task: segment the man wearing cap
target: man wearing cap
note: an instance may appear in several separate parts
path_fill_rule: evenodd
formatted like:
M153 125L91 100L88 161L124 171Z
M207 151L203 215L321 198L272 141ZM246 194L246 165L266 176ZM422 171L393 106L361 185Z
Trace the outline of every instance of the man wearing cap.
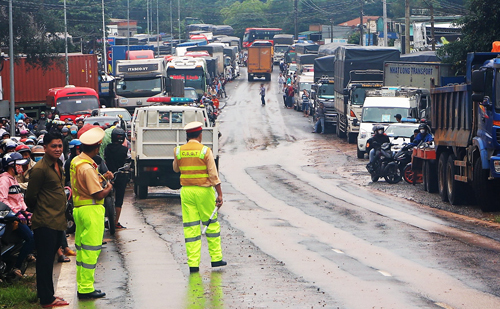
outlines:
M223 204L221 185L212 151L201 143L202 139L202 128L203 124L200 122L191 122L185 126L188 142L174 150L174 155L173 170L180 173L182 214L188 264L191 272L198 272L201 253L201 238L200 221L206 226L216 205L219 209ZM215 215L208 228L206 233L212 267L224 266L228 264L222 260L222 255L220 233L220 225L217 219ZM214 192L217 191L217 199Z
M44 111L43 110L40 114L40 117L37 123L37 125L36 134L39 135L41 130L45 130L46 128L47 122L46 115Z
M395 117L397 122L400 123L402 122L402 118L401 114L397 114L393 117Z
M112 186L109 182L103 190L100 180L101 179L97 171L97 165L92 158L99 153L100 144L104 136L104 131L97 126L90 126L79 131L79 138L82 144L82 153L74 158L71 162L70 169L70 175L73 192L74 216L76 226L75 239L75 245L77 249L77 283L78 291L77 295L79 299L103 298L106 294L94 288L94 278L97 261L101 250L104 228L104 218L105 212L104 205L104 198L111 192Z

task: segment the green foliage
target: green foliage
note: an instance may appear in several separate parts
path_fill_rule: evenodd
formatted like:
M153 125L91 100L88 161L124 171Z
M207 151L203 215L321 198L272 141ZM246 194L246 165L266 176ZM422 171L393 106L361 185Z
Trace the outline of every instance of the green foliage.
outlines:
M349 44L359 44L360 42L360 35L359 31L355 31L349 36L348 41Z
M32 278L27 278L16 281L10 284L6 283L0 283L0 308L19 309L23 309L40 308L37 295L34 281L34 277L30 277Z
M486 52L491 51L493 41L500 40L500 2L497 0L470 0L467 5L470 12L458 21L458 25L462 25L462 37L458 40L446 45L438 51L438 55L442 58L444 62L453 64L456 68L459 74L465 73L465 61L467 52Z
M241 37L243 35L245 28L252 27L268 27L270 23L265 13L269 5L258 0L246 0L242 2L234 2L228 7L221 9L221 13L224 18L224 23L232 26L235 30L235 34Z

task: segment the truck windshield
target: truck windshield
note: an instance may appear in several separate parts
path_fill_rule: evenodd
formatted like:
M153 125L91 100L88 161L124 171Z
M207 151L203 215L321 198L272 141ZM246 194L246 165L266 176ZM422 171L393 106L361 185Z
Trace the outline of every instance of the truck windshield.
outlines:
M204 89L203 85L205 81L204 82L204 77L203 70L197 69L174 69L168 68L167 74L170 79L185 79L185 87L191 87L197 89Z
M363 105L366 95L366 91L368 90L377 89L375 88L354 88L352 92L352 96L351 101L353 105Z
M378 107L367 107L363 108L361 121L367 123L393 123L398 122L394 116L397 114L401 114L403 118L404 117L408 117L410 109L404 108Z
M329 99L333 99L334 97L334 84L322 84L319 89L318 97L321 98Z
M57 107L57 111L61 114L66 115L74 115L78 114L89 113L93 110L99 108L99 102L96 96L72 96L70 97L62 97L58 99L56 103Z
M288 46L275 46L274 48L274 52L277 53L284 53L288 50Z
M116 87L116 91L118 95L126 97L148 97L156 95L162 92L162 82L161 77L154 77L156 78L144 79L127 79L119 81Z

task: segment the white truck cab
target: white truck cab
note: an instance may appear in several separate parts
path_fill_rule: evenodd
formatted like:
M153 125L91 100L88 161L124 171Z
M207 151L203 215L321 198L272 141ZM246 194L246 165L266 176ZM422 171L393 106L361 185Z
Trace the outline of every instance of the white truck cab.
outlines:
M366 142L372 135L374 125L382 125L385 129L389 124L398 122L395 117L398 113L404 118L417 118L419 115L419 108L426 104L428 99L429 94L428 90L419 88L391 87L382 87L382 89L367 91L362 110L361 119L357 141L357 158L363 158L366 151Z
M173 171L174 149L186 143L186 134L183 128L187 123L198 121L204 124L203 128L202 143L211 149L218 166L218 124L211 126L205 108L200 108L185 106L155 105L136 109L132 121L131 156L134 163L134 192L140 199L147 198L149 186L166 186L174 190L180 188L180 174Z

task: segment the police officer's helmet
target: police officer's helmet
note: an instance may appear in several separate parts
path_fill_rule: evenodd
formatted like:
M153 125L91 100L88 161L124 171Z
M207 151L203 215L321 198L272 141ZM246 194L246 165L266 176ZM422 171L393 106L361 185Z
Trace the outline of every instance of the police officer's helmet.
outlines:
M114 128L112 131L111 136L112 143L117 142L123 143L125 139L125 136L126 134L124 130L120 128Z

